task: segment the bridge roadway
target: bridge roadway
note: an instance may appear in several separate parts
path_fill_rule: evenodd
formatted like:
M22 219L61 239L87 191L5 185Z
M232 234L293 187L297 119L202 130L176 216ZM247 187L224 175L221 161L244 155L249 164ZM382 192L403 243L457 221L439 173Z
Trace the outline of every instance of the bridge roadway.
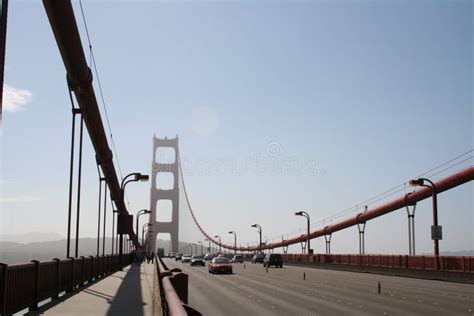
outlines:
M252 264L246 261L245 268L243 264L234 264L234 275L210 275L206 267L192 267L187 263L182 263L173 259L164 259L169 268L180 268L185 273L189 274L189 304L204 315L366 315L474 315L474 285L380 275L321 269L307 267L287 266L280 268L269 268L267 273L261 264ZM378 294L378 282L381 282L381 294ZM303 273L307 275L303 281Z

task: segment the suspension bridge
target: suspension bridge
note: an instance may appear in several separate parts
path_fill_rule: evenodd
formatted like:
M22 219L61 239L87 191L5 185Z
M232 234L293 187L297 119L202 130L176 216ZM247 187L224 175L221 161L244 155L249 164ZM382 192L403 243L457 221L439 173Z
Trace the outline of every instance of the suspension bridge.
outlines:
M406 314L465 315L474 314L474 256L443 256L440 251L443 238L443 225L438 218L438 195L441 199L444 192L471 185L474 179L473 150L468 151L400 185L362 202L358 206L336 213L327 224L326 220L311 224L311 212L299 211L293 215L305 217L307 225L298 231L282 232L263 241L261 232L272 224L270 219L264 223L247 223L255 232L255 241L239 240L237 231L222 216L219 220L234 242L224 243L219 233L207 230L198 210L191 207L192 188L186 187L178 138L153 137L151 144L153 155L150 176L136 172L122 177L106 109L105 127L92 81L99 79L87 28L91 62L87 63L71 1L42 0L66 71L71 113L71 143L68 198L67 242L64 257L19 264L0 263L0 315L22 314L71 315L79 314L102 315L288 315L374 314L387 315ZM97 221L97 252L86 257L80 255L80 227L92 223L81 222L81 175L84 130L89 134L97 167L99 187ZM374 220L397 212L407 216L407 229L399 234L408 234L408 253L390 254L368 253L365 248L366 226ZM212 254L230 258L236 254L244 256L244 263L233 263L233 275L217 276L209 274L206 267L194 267L171 258L178 253L196 255ZM423 202L432 204L432 212L416 215L431 218L432 254L416 253L416 237L427 232L415 232L415 212L417 204ZM150 181L150 207L133 215L126 202L126 187L130 182ZM334 253L331 248L334 236L349 229L354 231L359 245L353 254ZM281 253L284 269L264 267L252 261L253 255ZM137 252L155 253L151 263L137 264L133 262ZM161 234L168 234L170 239L168 247L159 252L157 240ZM172 161L161 161L158 152L164 148L172 149ZM169 219L160 219L160 204L164 201L169 204ZM159 178L162 173L171 174L170 186L162 188ZM5 38L7 0L3 1L2 20ZM313 245L317 239L324 239L325 252ZM106 233L111 234L111 252L106 251ZM138 225L140 215L148 215L148 221L142 226ZM106 216L112 216L112 228L107 225ZM99 80L100 99L104 102ZM414 188L407 193L407 183Z

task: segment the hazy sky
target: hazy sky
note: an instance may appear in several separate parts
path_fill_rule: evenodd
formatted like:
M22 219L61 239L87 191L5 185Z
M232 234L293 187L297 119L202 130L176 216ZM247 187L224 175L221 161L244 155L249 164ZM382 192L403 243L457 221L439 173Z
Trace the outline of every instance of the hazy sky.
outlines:
M262 224L264 238L280 238L284 234L298 235L305 222L292 214L296 210L308 210L314 223L397 185L473 148L473 7L471 1L228 1L203 2L176 1L83 1L122 173L151 171L152 135L173 137L179 133L181 155L185 165L185 180L193 207L200 222L211 234L220 234L224 242L233 242L229 229L238 232L238 243L256 242L258 232L249 225L256 223ZM35 231L66 234L67 203L71 114L65 79L65 70L41 1L10 1L5 80L8 100L4 110L1 144L1 234L11 234ZM445 231L440 250L474 249L473 184L468 184L439 196L440 223ZM366 224L366 248L368 252L407 253L407 222L405 209ZM81 236L95 237L98 185L94 154L86 136L83 169ZM416 214L417 252L430 252L431 200L418 204ZM132 214L149 206L149 184L133 183L127 189ZM333 235L332 252L358 252L357 227ZM472 158L432 178L439 179L474 163ZM77 20L85 48L87 44L78 2L73 0ZM187 239L201 239L186 216L184 229ZM312 242L316 252L324 252L323 241Z

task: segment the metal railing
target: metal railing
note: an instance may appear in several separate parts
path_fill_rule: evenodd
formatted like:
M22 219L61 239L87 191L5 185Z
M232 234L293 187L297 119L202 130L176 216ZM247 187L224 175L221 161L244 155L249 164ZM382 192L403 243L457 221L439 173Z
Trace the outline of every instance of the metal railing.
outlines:
M10 265L4 263L0 263L0 311L1 315L9 315L25 309L36 310L40 302L50 299L55 300L63 293L71 292L83 286L88 283L104 277L120 269L120 261L118 255L105 255L107 256L71 258L61 260L56 258L50 261L40 262L34 259L29 263L24 264ZM122 259L125 265L129 265L129 256L127 253Z
M188 275L184 273L179 269L169 269L163 261L158 255L155 255L156 271L158 278L162 310L164 316L181 316L186 315L197 316L202 314L188 305Z
M302 254L282 254L284 262L291 263L315 263L333 265L344 265L366 267L376 267L393 268L417 270L437 270L435 266L436 257L431 255L425 256L399 255L378 255L334 254L316 254L312 255ZM440 267L439 272L452 272L469 273L474 276L474 257L464 256L439 256Z

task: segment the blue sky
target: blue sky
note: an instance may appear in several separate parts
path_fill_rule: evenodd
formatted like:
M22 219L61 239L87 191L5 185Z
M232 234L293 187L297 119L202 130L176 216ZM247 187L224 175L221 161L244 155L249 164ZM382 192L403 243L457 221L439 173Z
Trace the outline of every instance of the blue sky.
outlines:
M472 56L473 10L471 1L330 1L136 2L83 1L84 8L123 174L136 171L151 172L152 135L173 137L179 133L181 156L190 166L185 179L193 206L202 224L213 234L221 234L226 242L233 241L227 231L236 230L241 243L256 241L256 232L249 226L255 222L262 224L267 238L293 232L305 224L291 214L298 209L308 210L315 222L384 191L473 148ZM3 118L1 166L2 192L1 233L19 233L31 231L57 232L65 235L70 136L70 108L65 81L65 71L43 7L38 1L10 2L5 79L17 101L16 111L5 112ZM445 235L440 250L474 249L472 183L440 195L440 219ZM407 251L405 210L401 210L367 225L366 249L371 252L402 253ZM94 236L97 198L97 174L91 146L85 139L81 236ZM429 234L431 202L425 200L417 209L417 250L428 253L432 248ZM149 184L134 184L127 187L132 213L149 206ZM277 164L290 160L298 166L311 166L311 172L286 172L279 169L261 172L255 170L255 156ZM333 252L357 252L357 228L334 235ZM197 166L223 162L238 166L251 166L244 172L200 172ZM88 47L78 3L73 1L83 43ZM474 163L471 159L433 178L438 179ZM188 225L184 236L196 240L198 234ZM277 146L277 156L268 156L268 146ZM325 249L319 240L312 244L319 253Z

